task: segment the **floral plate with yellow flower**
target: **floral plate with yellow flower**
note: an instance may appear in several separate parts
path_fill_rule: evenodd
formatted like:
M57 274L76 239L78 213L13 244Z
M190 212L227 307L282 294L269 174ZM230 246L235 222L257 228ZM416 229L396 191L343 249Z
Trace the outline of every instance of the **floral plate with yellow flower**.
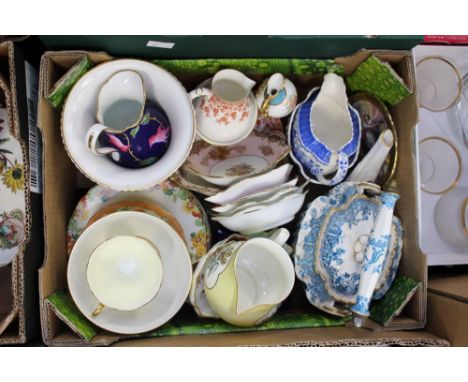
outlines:
M25 216L25 179L24 174L23 151L24 148L18 139L13 136L10 131L11 122L7 109L0 106L0 266L9 264L17 254L21 251L21 246L28 240L28 227Z
M123 201L141 201L158 205L174 216L182 227L184 236L192 262L196 263L208 250L210 246L211 234L207 214L197 198L189 191L180 187L168 180L148 189L126 192L114 190L100 186L93 187L88 192L78 203L72 216L69 221L67 231L67 248L71 248L84 230L92 216L104 207Z
M233 145L227 146L215 146L201 139L196 140L188 157L183 166L184 170L197 176L212 184L220 186L227 186L244 178L260 174L274 168L279 162L287 156L290 150L284 133L282 124L280 119L259 117L254 130L247 138Z

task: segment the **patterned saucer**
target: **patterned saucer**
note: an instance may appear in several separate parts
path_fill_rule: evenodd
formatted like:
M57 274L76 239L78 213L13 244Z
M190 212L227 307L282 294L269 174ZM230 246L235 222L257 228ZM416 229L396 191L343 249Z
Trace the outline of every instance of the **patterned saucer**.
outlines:
M127 192L117 191L100 186L96 186L90 189L86 195L81 199L68 223L67 234L68 248L72 248L74 244L86 227L91 217L104 207L123 201L141 201L158 205L175 217L182 228L191 259L193 263L197 262L207 251L210 246L211 233L207 215L199 201L191 192L180 187L169 181L166 181L149 189Z
M90 218L86 227L88 227L98 220L106 216L116 212L127 211L143 212L157 217L169 224L179 235L184 240L184 236L183 229L173 215L166 211L158 205L139 201L122 201L105 207L101 209Z
M255 129L248 137L233 145L227 146L215 146L201 139L196 140L188 157L182 168L187 172L194 174L208 182L220 186L227 186L246 177L254 176L272 169L283 159L287 156L290 150L285 137L281 120L270 118L259 118Z
M366 189L375 193L379 191L379 187L368 183L345 182L332 189L328 196L322 196L314 200L307 208L297 232L297 237L295 247L295 267L298 278L305 283L306 295L312 305L328 313L340 316L346 316L351 314L347 304L353 303L360 279L360 263L354 259L356 245L365 246L365 236L370 234L374 219L379 207L377 202L369 201L363 194ZM380 299L389 289L396 275L402 251L402 227L398 218L394 216L393 221L390 251L372 299Z

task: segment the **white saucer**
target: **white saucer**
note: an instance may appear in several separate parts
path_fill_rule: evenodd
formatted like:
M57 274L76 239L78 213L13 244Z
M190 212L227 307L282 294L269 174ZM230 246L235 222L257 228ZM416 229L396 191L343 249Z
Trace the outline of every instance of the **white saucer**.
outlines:
M97 221L84 231L75 244L68 263L67 276L69 289L73 299L80 310L89 320L97 326L109 331L124 334L133 334L146 332L155 329L170 320L180 309L188 296L192 277L192 270L190 258L185 244L180 237L168 224L157 218L144 213L127 211L114 213ZM153 244L159 252L164 271L161 286L154 298L147 304L135 310L127 311L106 308L97 316L91 315L99 303L90 288L86 280L87 265L90 257L96 247L103 242L118 235L131 235L145 238Z
M89 178L99 184L110 188L127 191L148 188L166 179L176 171L184 162L190 151L195 134L195 123L192 105L184 88L176 78L168 72L153 64L141 60L129 59L120 59L101 64L90 70L74 85L67 98L62 115L62 135L64 143L70 157L77 167ZM147 99L158 103L166 113L171 125L171 143L165 155L153 165L138 169L129 169L118 165L105 156L98 156L92 153L86 146L85 137L88 130L96 121L97 96L100 88L114 73L123 70L133 70L138 72L143 78Z

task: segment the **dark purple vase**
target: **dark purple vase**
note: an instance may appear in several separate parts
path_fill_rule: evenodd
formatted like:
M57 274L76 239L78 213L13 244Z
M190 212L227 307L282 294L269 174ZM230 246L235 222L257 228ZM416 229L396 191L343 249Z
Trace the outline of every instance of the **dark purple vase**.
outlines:
M99 141L102 146L116 148L117 150L109 155L113 161L122 166L129 168L140 168L148 166L159 160L166 152L169 146L171 138L171 129L168 117L162 108L154 102L146 101L144 108L143 115L138 125L121 133L113 133L103 132L99 137Z

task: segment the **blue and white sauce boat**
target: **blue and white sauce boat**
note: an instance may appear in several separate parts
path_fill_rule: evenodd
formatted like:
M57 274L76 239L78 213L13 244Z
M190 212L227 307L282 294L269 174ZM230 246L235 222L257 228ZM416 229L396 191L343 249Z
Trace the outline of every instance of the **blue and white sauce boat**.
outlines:
M335 185L344 180L349 168L353 166L358 157L360 147L361 131L361 122L358 112L349 105L346 93L346 89L343 78L333 73L329 73L324 76L324 81L321 87L312 89L305 100L296 107L290 119L288 137L292 150L290 155L299 166L303 175L314 183L326 185Z
M341 316L348 316L355 312L363 316L367 315L369 303L372 299L381 299L390 287L396 275L402 252L402 227L400 221L388 207L390 195L396 194L383 193L377 185L364 182L344 182L331 190L327 196L320 196L309 205L296 232L295 249L295 267L297 277L304 282L307 298L312 305L330 314ZM380 248L380 252L374 251L374 239L379 240L376 235L386 235L386 240ZM382 225L382 215L386 216L386 223ZM368 272L374 272L371 279Z

